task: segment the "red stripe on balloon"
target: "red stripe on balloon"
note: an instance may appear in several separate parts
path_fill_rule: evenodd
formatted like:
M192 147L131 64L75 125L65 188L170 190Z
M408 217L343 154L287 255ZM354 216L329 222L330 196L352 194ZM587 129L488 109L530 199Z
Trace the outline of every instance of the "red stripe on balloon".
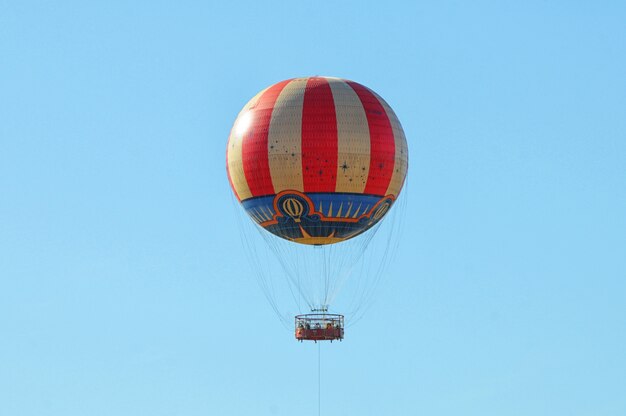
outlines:
M307 82L304 98L302 120L302 168L304 192L335 192L336 182L338 151L338 143L337 124L334 101L330 85L326 79L317 77L310 77Z
M242 139L242 159L244 174L250 190L253 196L271 195L275 193L271 177L268 153L268 135L271 118L275 103L280 93L283 89L291 80L285 80L270 87L259 99L255 106L249 110L252 114L252 118L249 126Z
M384 196L391 180L395 163L395 141L392 126L384 108L375 95L367 88L357 83L351 81L347 81L359 97L365 111L370 134L370 163L367 182L363 193Z

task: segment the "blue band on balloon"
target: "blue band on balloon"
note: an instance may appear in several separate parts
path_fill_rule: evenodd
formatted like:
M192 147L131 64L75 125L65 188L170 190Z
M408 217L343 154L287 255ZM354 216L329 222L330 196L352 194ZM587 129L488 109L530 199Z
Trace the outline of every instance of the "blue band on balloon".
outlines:
M280 237L293 241L306 244L327 244L339 242L353 237L360 234L370 228L382 219L393 203L395 199L392 195L383 197L372 195L345 193L310 193L306 194L296 191L285 191L278 194L252 198L242 201L242 205L248 214L259 224L267 230Z

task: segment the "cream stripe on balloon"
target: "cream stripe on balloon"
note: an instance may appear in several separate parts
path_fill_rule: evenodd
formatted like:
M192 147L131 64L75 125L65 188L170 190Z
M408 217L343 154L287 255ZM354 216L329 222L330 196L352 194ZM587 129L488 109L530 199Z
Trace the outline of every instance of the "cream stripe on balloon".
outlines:
M232 128L228 143L228 152L227 156L228 170L232 183L232 185L240 201L252 197L250 190L245 177L242 160L242 134L237 134L235 126Z
M347 83L339 79L328 79L334 99L337 123L338 145L337 173L336 192L360 193L364 191L368 179L370 160L370 144L368 123L365 111L357 94Z
M275 103L269 127L268 144L268 154L271 178L276 193L286 190L296 190L302 192L304 189L302 172L301 137L303 102L307 81L306 77L293 80L283 88Z
M381 98L378 94L374 93L377 98L385 110L392 127L395 145L395 159L394 168L390 182L385 195L393 195L397 197L402 187L408 168L408 148L403 129L395 113L384 99Z

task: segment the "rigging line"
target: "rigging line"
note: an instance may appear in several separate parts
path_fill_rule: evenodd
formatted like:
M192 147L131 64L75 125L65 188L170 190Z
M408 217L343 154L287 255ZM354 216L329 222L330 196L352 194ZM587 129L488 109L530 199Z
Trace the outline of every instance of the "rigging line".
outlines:
M267 277L267 271L262 267L257 267L261 265L258 253L251 242L251 235L246 227L243 223L246 220L242 217L245 215L241 205L235 203L235 196L231 194L231 203L236 213L235 216L239 232L240 242L244 248L244 252L249 265L253 268L257 277L257 283L270 305L272 309L285 329L289 329L287 320L281 314L277 305L273 288L272 280Z
M356 241L352 240L349 242L345 243L346 255L339 256L341 273L336 273L340 276L336 280L332 282L332 289L330 292L329 302L332 303L339 291L353 275L353 273L358 264L362 264L371 257L367 251L370 243L380 228L380 223L377 223L364 235ZM362 273L357 280L357 287L359 286L364 277ZM352 297L352 303L354 303L356 295ZM350 262L346 259L352 258ZM349 251L350 255L347 255Z
M266 235L265 231L259 226L255 227L266 243L274 254L275 258L278 260L285 273L286 280L293 300L296 305L299 303L294 293L292 285L297 287L296 288L301 296L302 295L311 308L310 302L303 295L301 287L293 276L294 274L299 276L298 270L299 270L297 266L289 265L285 258L289 250L289 249L280 243L283 243L275 239L279 237L277 237Z
M262 263L258 255L258 253L247 240L248 248L246 251L249 253L254 253L254 263L257 274L259 278L259 282L265 295L271 306L285 328L288 329L287 322L280 312L277 303L273 281L273 279L269 277L270 273L265 267L259 267Z
M403 194L394 205L395 209L390 215L390 219L387 236L387 241L386 248L380 261L377 272L372 281L374 283L368 287L370 288L363 292L363 300L362 304L366 305L364 309L361 313L361 317L371 305L374 294L378 286L386 279L385 272L391 265L395 259L399 248L402 234L406 208L407 204L407 197ZM405 183L405 189L408 189L408 179ZM360 306L353 312L356 314Z
M371 284L367 285L364 290L359 292L359 305L351 312L355 315L363 315L365 310L369 308L375 293L380 285L386 278L385 273L393 262L400 246L400 242L403 229L403 221L405 216L407 196L402 194L396 201L387 216L383 225L385 231L383 233L386 241L385 248L376 266L373 262L372 264L374 272L371 273ZM408 180L405 184L405 189L408 189Z
M328 304L329 284L329 280L331 272L330 267L329 260L330 256L329 251L332 250L332 246L327 249L326 251L325 247L322 247L323 261L324 267L323 265L324 279L324 294L322 308Z

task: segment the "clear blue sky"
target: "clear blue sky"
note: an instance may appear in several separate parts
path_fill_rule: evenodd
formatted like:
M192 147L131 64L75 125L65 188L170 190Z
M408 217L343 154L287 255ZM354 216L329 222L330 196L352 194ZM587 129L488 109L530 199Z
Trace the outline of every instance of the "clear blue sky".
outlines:
M317 415L317 348L295 342L275 318L244 259L224 167L227 135L238 111L255 92L285 78L318 74L349 78L373 88L392 105L404 126L411 151L405 227L396 262L367 316L347 333L344 343L322 346L322 415L626 415L626 25L626 5L617 1L267 2L159 1L37 2L0 0L0 415L124 416L139 415Z

